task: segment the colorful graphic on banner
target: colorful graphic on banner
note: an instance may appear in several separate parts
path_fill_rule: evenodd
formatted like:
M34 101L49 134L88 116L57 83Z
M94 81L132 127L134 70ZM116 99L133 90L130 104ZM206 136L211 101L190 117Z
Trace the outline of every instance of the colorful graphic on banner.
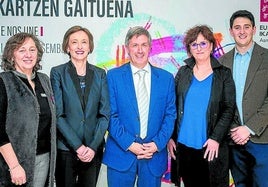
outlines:
M184 65L183 60L187 58L187 54L185 48L183 44L183 34L175 34L175 26L172 25L172 23L144 14L141 15L136 15L136 19L137 25L141 25L149 31L152 35L152 48L149 59L152 64L156 66L167 70L175 75L181 65ZM127 19L125 22L120 21L113 23L111 27L102 35L98 46L95 50L97 55L96 57L97 65L107 70L112 68L117 67L129 61L128 56L125 49L124 44L120 44L116 43L118 38L121 34L124 29L129 29L122 25L133 25L133 21L129 19L129 24ZM214 33L216 40L217 46L213 55L218 58L224 54L224 47L232 45L235 43L229 43L224 46L222 46L223 37L222 33ZM116 46L113 53L113 58L109 60L110 56L110 45L107 45L108 42ZM112 33L113 37L110 37Z

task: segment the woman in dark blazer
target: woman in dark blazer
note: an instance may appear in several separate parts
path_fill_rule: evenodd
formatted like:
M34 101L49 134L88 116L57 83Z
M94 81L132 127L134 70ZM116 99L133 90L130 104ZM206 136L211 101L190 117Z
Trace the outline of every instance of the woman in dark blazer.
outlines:
M92 53L94 46L93 37L89 30L78 26L73 26L64 35L62 47L64 52L69 55L70 61L64 64L52 68L50 77L55 98L57 118L58 140L58 150L56 166L56 181L57 187L70 187L75 186L88 187L92 187L96 186L99 170L101 163L103 148L104 136L108 127L110 110L107 84L106 79L106 72L102 69L88 63L87 59L88 54Z

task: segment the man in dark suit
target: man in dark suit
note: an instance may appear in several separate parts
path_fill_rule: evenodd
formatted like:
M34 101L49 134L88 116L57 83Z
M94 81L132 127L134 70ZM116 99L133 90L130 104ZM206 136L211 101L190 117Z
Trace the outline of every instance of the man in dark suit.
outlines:
M108 130L109 132L106 146L104 154L103 163L107 165L108 183L108 187L130 187L134 186L137 175L137 186L142 187L161 187L161 178L167 167L167 162L168 158L166 145L173 131L176 114L175 102L174 79L173 75L162 69L152 66L148 61L149 54L151 49L151 37L148 31L141 26L130 28L126 36L125 43L126 49L129 55L130 62L125 64L118 68L115 68L107 72L107 78L110 97L111 111L111 117ZM144 79L140 79L140 72L144 72ZM144 82L145 86L140 90L140 82ZM140 103L140 95L144 94Z
M232 14L230 21L230 33L235 41L235 48L221 57L220 60L223 64L232 69L233 76L236 86L236 95L237 109L230 133L232 139L235 144L230 146L231 148L231 171L236 187L267 187L268 185L267 175L268 171L268 88L268 50L262 47L253 41L253 37L256 32L254 17L251 12L244 10L240 10Z

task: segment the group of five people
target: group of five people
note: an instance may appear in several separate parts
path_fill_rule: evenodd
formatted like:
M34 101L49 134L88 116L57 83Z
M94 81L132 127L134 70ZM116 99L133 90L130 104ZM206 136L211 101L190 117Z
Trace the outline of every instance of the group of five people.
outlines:
M162 174L167 170L168 153L172 159L172 182L179 186L182 180L185 187L229 187L229 168L236 187L268 187L268 181L265 176L268 172L268 101L268 50L258 45L253 39L256 29L253 14L246 10L239 10L230 17L230 33L235 41L235 47L219 59L212 56L217 45L212 30L208 25L197 25L188 30L184 38L184 44L189 57L179 69L174 79L173 75L165 70L153 66L149 61L149 57L152 45L152 39L148 30L140 26L130 27L125 38L125 48L128 54L129 62L108 72L88 62L88 55L93 52L94 46L93 37L89 30L80 26L74 26L67 30L63 38L62 49L70 58L67 63L52 67L50 77L40 72L43 49L39 40L33 35L26 33L18 33L7 40L2 57L2 69L5 71L0 74L0 187L6 187L19 185L39 187L44 186L54 187L54 174L57 187L96 187L101 164L107 165L108 187L130 187L136 185L140 187L160 187ZM108 129L107 140L104 139Z

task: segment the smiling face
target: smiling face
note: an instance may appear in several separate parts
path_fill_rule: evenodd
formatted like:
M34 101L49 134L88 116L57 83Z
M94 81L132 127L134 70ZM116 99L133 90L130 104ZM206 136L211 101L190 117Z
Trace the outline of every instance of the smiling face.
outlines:
M134 35L129 41L128 45L126 47L129 56L132 64L136 67L138 68L142 68L148 63L148 59L151 48L149 41L149 38L145 35L138 35L140 36Z
M90 52L90 47L88 35L83 31L79 31L70 35L69 39L68 44L67 50L70 55L72 61L75 62L86 62L87 60L88 55Z
M238 17L234 20L232 28L230 28L230 33L231 35L234 39L236 43L236 48L237 46L238 51L247 51L251 46L253 42L253 36L255 35L256 31L256 26L253 27L252 23L251 22L248 18L242 17Z
M14 50L13 60L15 64L15 69L19 72L23 73L24 74L31 74L35 65L36 65L38 53L37 47L36 47L35 43L32 38L27 38L23 44L21 46Z
M213 46L211 42L210 42L200 33L199 32L197 39L193 42L190 45L190 51L192 55L195 59L195 60L199 62L200 61L207 61L210 57L210 55L212 51Z

